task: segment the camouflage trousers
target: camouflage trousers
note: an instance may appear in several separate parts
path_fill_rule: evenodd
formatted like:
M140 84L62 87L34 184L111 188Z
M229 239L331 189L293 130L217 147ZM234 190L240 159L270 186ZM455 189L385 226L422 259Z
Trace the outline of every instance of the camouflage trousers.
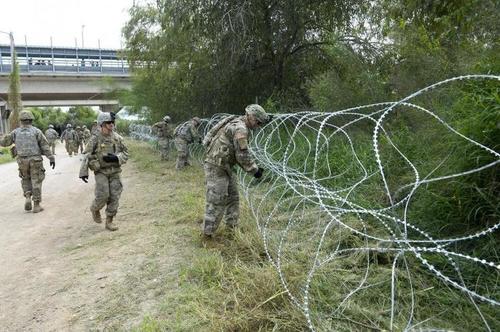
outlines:
M105 209L106 216L112 217L116 215L119 205L119 201L123 188L121 181L120 172L107 175L100 172L95 172L95 196L94 200L91 205L91 210L96 211L100 211L106 205L106 211Z
M51 150L52 154L56 155L55 154L55 150L56 140L48 140L49 146Z
M205 235L212 235L217 229L223 217L227 226L232 227L236 227L238 222L239 214L239 196L238 187L234 175L223 168L209 163L205 163L204 168L206 180L206 200L203 231Z
M65 147L68 154L70 157L74 152L75 156L78 152L78 149L77 142L75 141L66 141L65 143Z
M42 183L45 177L45 170L43 166L43 161L41 156L37 156L35 157L18 157L17 160L19 172L19 177L21 178L21 182L23 193L25 197L31 197L34 202L41 202L42 198L41 192L42 188Z
M170 142L168 138L160 138L159 137L158 142L160 153L161 160L168 160L168 156L170 148Z
M186 166L190 165L188 160L189 158L189 153L188 142L180 137L176 137L175 140L175 144L177 151L177 156L176 169L181 169L185 167Z

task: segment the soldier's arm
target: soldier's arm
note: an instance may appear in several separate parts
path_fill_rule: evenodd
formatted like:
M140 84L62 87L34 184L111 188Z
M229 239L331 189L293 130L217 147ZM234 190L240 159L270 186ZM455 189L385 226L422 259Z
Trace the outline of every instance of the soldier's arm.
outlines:
M128 151L128 149L124 143L124 141L122 137L119 137L118 152L116 155L117 155L119 162L120 166L121 165L125 164L128 160L129 156Z
M51 149L47 140L45 136L42 132L38 130L36 135L39 147L40 147L42 154L46 156L50 161L54 161L54 157L52 153Z
M166 132L167 138L172 139L174 136L174 130L172 126L173 125L167 124L166 128Z
M15 138L14 132L9 133L11 134L7 134L4 136L0 137L0 146L5 146L3 147L9 146L13 144L14 144Z
M91 155L94 151L94 146L96 146L97 142L97 136L93 135L90 139L86 146L85 145L84 154L87 155Z
M258 167L250 153L248 143L248 130L243 128L239 128L234 131L233 137L233 142L235 151L235 155L237 163L247 172L253 174L257 173Z

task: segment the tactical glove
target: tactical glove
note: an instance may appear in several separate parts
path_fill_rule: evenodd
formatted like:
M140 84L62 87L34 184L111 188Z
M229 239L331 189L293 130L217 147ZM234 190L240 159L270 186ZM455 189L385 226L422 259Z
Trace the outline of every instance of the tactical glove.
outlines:
M55 167L55 161L50 161L50 165L52 168L53 170Z
M103 160L106 162L112 163L113 162L118 162L119 160L117 156L113 154L109 153L107 155L103 156Z
M254 177L258 179L262 177L264 170L264 169L259 167L257 171L254 175Z
M80 178L83 182L88 183L88 176L81 176Z

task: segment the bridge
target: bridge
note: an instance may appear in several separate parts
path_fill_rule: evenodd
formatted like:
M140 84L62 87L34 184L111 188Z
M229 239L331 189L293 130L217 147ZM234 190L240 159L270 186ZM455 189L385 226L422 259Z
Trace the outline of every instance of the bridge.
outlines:
M8 98L9 76L12 69L12 50L15 50L20 73L22 103L24 107L47 106L98 106L103 110L107 111L118 105L118 101L108 98L107 93L114 89L130 89L131 84L128 63L119 50L92 48L64 47L18 45L14 47L0 44L0 133L9 131L8 122L9 113Z

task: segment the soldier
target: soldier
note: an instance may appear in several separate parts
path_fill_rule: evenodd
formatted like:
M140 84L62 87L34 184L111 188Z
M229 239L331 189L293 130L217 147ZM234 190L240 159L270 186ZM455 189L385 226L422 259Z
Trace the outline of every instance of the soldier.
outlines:
M57 131L55 131L54 126L51 124L49 124L48 128L45 133L45 135L49 144L49 145L51 148L52 154L55 155L55 148L56 142L59 137L59 135Z
M92 135L89 129L85 126L83 126L83 140L85 147L88 143L88 142Z
M77 142L78 138L77 134L73 129L71 124L67 124L66 129L62 134L61 137L61 144L64 140L66 151L71 158L73 153L76 155L78 152L78 147Z
M152 131L158 138L158 143L160 148L160 152L161 160L168 160L169 145L170 141L173 137L173 131L171 125L170 126L171 118L167 115L163 117L163 121L157 122L152 127Z
M174 133L175 140L175 144L177 151L177 156L176 169L179 170L191 164L188 162L189 157L189 153L188 144L195 142L195 141L201 143L201 139L198 134L198 130L197 129L201 122L200 118L194 117L189 121L185 122L177 127Z
M128 158L128 151L121 136L114 132L115 113L102 112L98 116L97 122L101 129L99 135L93 135L90 140L85 149L85 155L80 170L79 177L86 183L88 183L88 169L93 170L95 177L95 198L90 208L93 219L97 224L102 222L100 211L106 204L106 219L105 228L111 231L115 231L119 228L113 223L113 219L117 212L119 204L119 199L123 188L120 175L121 171L121 166L127 162Z
M42 198L41 189L43 181L45 177L45 170L43 166L43 162L42 153L49 159L51 168L55 169L55 159L47 140L41 131L37 128L32 126L32 122L34 118L33 114L29 111L21 111L19 117L21 126L15 129L10 133L0 139L0 146L8 146L14 144L17 152L17 160L22 187L25 198L24 210L29 211L33 209L33 213L37 213L44 210L40 205Z
M100 132L100 127L98 125L97 120L94 120L90 131L91 131L91 135L98 135Z
M261 178L264 169L258 167L252 158L248 146L248 131L258 127L268 122L269 117L260 105L252 104L245 108L246 116L231 116L222 120L208 132L203 143L206 148L206 157L204 161L204 168L206 179L206 200L203 235L209 239L217 229L224 215L227 227L233 228L237 226L239 215L239 196L237 184L233 172L233 166L237 164L245 171L251 174L256 178Z
M77 154L79 150L83 155L84 146L83 135L83 129L79 126L77 126L75 131L77 135L77 150L76 148Z

